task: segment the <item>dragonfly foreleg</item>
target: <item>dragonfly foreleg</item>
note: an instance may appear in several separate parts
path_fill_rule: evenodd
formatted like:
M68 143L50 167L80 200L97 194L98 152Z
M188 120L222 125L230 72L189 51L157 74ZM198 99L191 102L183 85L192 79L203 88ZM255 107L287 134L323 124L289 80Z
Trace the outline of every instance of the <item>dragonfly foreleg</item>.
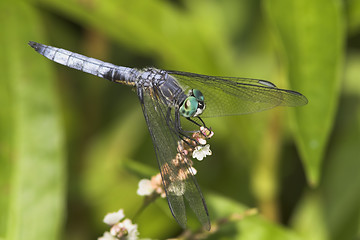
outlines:
M203 125L201 125L205 128L207 128L205 123L202 119L201 117L197 117L201 122Z
M180 116L179 112L177 111L175 111L175 119L173 132L174 130L181 140L191 147L194 148L194 144L195 142L195 146L201 145L201 144L197 139L192 136L195 133L200 131L198 130L188 131L183 129L181 125ZM201 127L201 125L196 123L195 121L190 121L196 124L197 126ZM205 136L204 133L203 135Z

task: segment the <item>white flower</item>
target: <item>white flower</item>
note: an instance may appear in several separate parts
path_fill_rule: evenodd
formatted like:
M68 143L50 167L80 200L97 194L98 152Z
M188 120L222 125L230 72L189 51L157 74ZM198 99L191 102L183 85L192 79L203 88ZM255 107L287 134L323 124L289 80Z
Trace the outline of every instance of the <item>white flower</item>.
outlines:
M98 240L116 240L118 239L113 236L108 232L104 232L104 235L103 236L98 238Z
M138 238L139 233L137 227L138 227L137 224L132 224L131 220L130 219L126 219L112 226L110 230L110 234L118 239L127 240L137 240Z
M210 149L210 145L208 144L204 146L196 146L194 151L193 152L192 157L198 159L200 161L202 161L204 157L208 156L206 155L211 155L212 153Z
M141 180L140 180L138 185L137 194L141 196L147 196L152 194L154 190L152 186L151 181L147 179L143 179Z
M111 225L111 227L110 232L105 232L102 237L99 237L98 240L120 240L118 239L125 240L137 240L139 235L138 228L137 224L132 224L131 220L126 218L127 219L123 219L125 216L122 209L121 208L118 212L110 213L105 216L104 221L106 224ZM121 222L119 221L122 220Z
M121 209L117 212L109 213L104 217L103 222L109 225L113 225L117 223L122 219L125 217L124 213L122 209Z
M123 221L124 227L128 230L128 234L127 239L130 240L136 240L138 239L139 231L138 233L138 228L137 224L132 224L131 220L130 219L126 219Z

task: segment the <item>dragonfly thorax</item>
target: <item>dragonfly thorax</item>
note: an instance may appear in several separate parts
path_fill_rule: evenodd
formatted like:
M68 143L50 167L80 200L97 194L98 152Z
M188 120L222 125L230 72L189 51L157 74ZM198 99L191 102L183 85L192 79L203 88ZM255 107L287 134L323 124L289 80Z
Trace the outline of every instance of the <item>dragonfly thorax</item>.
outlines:
M180 114L184 117L196 117L200 115L204 110L205 108L204 97L200 91L196 89L192 89L189 94L187 98L183 101L179 109Z

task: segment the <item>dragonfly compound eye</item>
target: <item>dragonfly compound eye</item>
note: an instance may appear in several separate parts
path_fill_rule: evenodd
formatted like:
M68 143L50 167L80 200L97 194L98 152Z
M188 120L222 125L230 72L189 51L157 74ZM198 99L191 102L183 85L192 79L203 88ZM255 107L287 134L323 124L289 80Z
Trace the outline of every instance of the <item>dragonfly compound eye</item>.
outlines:
M198 101L202 102L204 101L204 97L200 90L196 89L192 89L191 91L191 95L195 97Z
M198 106L198 101L195 97L191 96L187 97L181 106L179 110L180 110L181 115L185 117L193 117L195 114L197 110Z

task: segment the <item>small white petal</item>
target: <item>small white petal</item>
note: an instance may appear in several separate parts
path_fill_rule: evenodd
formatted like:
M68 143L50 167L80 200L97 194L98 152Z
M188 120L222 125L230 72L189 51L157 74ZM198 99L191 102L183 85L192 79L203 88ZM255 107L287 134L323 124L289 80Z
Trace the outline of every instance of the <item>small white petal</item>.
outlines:
M152 194L154 190L152 187L151 182L151 181L147 179L144 179L140 180L138 185L137 194L141 196L147 196Z
M115 240L117 239L108 232L105 232L102 237L99 237L98 240Z
M202 145L205 145L206 144L206 140L201 138L197 141Z
M138 233L138 228L137 224L132 224L131 220L129 219L125 219L123 222L124 226L127 230L128 232L127 239L130 240L136 240L138 239L139 231Z
M212 151L210 149L210 145L208 144L204 146L203 151L207 152L206 153L206 155L212 155Z
M193 150L193 154L192 157L198 159L200 161L202 161L207 155L211 155L212 153L210 149L210 145L208 144L204 146L196 146L194 152Z
M203 160L204 156L201 151L202 150L198 148L200 147L196 147L194 151L193 152L192 157L198 159L199 161Z
M121 209L117 212L109 213L104 217L103 222L109 225L113 225L115 224L125 217L124 213L122 209Z

